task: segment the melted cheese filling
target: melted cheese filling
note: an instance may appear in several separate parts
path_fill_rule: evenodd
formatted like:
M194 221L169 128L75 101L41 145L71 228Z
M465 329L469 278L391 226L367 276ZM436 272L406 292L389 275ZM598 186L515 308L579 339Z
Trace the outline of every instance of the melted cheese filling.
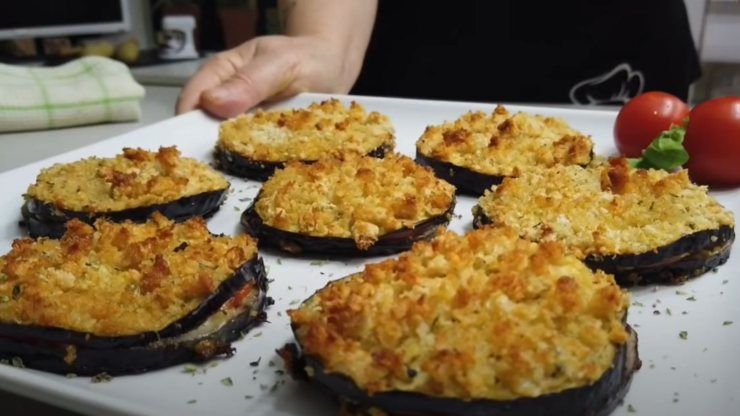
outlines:
M625 159L617 159L587 168L575 166L563 166L529 172L517 178L506 179L502 184L485 193L478 201L483 213L496 223L515 227L523 237L535 241L558 240L573 249L581 257L591 254L635 254L644 253L672 243L686 235L705 230L715 230L722 226L734 226L733 215L708 194L706 187L691 183L685 170L674 173L657 170L641 170L629 168Z
M432 242L417 243L411 251L397 258L366 266L364 272L333 283L318 292L298 309L289 311L298 341L306 354L319 358L327 371L346 375L369 394L397 390L464 399L482 398L502 400L537 396L592 384L611 367L618 347L627 341L628 334L623 323L630 296L618 287L610 275L592 271L554 242L538 244L522 240L513 229L486 228L461 236L450 232L442 233Z
M217 147L236 153L248 159L258 161L281 162L295 160L313 161L337 152L353 151L365 155L382 146L394 147L394 131L387 116L374 112L369 113L359 104L353 102L348 108L335 98L324 102L311 104L307 109L268 111L259 110L252 114L246 114L221 123Z
M322 159L313 164L291 163L283 170L278 170L264 185L256 204L257 213L267 225L285 231L320 237L353 238L360 249L370 248L382 235L404 228L411 228L421 221L444 214L454 201L454 187L446 182L435 177L430 170L420 166L406 156L390 155L383 159L347 154L340 158Z
M27 196L62 209L80 212L114 212L127 209L171 202L186 197L213 191L225 190L229 185L225 178L206 164L189 158L180 158L180 152L174 147L162 147L156 153L143 150L126 148L121 155L106 159L94 157L67 164L57 164L40 172L35 183L28 188Z
M22 239L14 241L12 250L0 259L0 322L61 328L103 336L119 336L159 330L192 312L202 301L215 292L221 283L231 277L239 267L256 256L256 242L247 236L219 237L211 235L202 219L192 219L182 223L174 223L156 214L152 220L144 224L123 223L119 224L100 220L93 227L75 220L69 222L67 232L62 239Z
M584 165L590 162L593 145L590 138L570 128L565 121L555 118L519 113L512 115L502 106L498 106L490 116L482 112L470 112L454 121L435 126L429 126L417 142L417 151L423 156L442 161L480 173L496 176L515 176L533 166L551 166L559 164L573 164Z

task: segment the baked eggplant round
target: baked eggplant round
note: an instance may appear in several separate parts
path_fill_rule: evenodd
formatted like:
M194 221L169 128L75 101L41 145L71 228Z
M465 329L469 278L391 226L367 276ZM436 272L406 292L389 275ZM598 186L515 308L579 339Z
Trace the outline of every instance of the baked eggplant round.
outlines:
M151 152L140 149L124 148L123 153L113 158L100 158L94 157L67 164L57 164L42 171L24 196L25 200L21 212L31 237L60 237L65 231L65 222L75 219L91 224L98 218L106 218L113 221L129 220L142 222L155 212L178 221L197 216L209 216L216 212L226 197L229 184L224 177L209 166L194 159L180 157L180 152L174 147L161 147L158 152Z
M264 310L268 303L266 274L254 240L247 236L229 237L210 235L201 217L176 223L156 213L149 222L143 223L98 221L92 226L75 219L69 222L67 231L60 240L44 238L15 240L11 251L0 258L0 358L21 358L25 366L58 373L72 373L80 375L137 373L189 361L200 361L232 352L230 343L251 327L264 321Z
M385 154L393 151L395 144L394 131L388 117L376 112L367 112L360 104L353 102L347 108L338 100L332 99L319 103L314 103L304 109L265 111L260 110L225 121L220 125L219 138L215 150L215 156L221 169L233 175L261 181L267 180L277 169L284 167L285 163L291 161L313 162L328 155L351 151L359 154L382 158Z
M345 154L335 158L325 158L311 164L291 162L283 169L278 171L266 182L253 202L242 215L242 224L247 232L262 244L294 254L315 253L342 255L370 255L391 254L406 250L416 241L431 238L438 227L445 227L450 220L455 206L455 194L453 186L435 177L431 170L418 165L408 157L394 154L381 159L353 154Z
M525 238L535 241L557 240L566 245L589 266L613 274L621 285L660 283L680 283L723 264L728 258L735 235L733 214L708 194L707 188L691 183L685 170L672 173L660 170L632 169L625 159L613 159L606 163L595 163L592 167L564 166L527 172L519 177L508 179L484 194L473 209L474 227L478 228L490 224L513 226Z
M430 415L607 415L627 393L633 373L640 367L636 335L625 322L630 296L621 290L610 275L590 269L554 241L539 244L520 239L515 229L487 228L461 236L445 232L431 242L419 243L398 258L367 266L363 272L327 285L289 314L296 342L279 351L292 373L335 394L349 414Z
M483 112L469 112L453 122L428 127L416 143L416 158L418 163L431 167L437 176L456 186L458 192L478 196L493 185L498 184L506 177L516 176L534 166L574 165L587 165L593 157L593 144L590 137L574 130L564 121L556 118L520 113L512 115L502 106L498 106L489 117Z

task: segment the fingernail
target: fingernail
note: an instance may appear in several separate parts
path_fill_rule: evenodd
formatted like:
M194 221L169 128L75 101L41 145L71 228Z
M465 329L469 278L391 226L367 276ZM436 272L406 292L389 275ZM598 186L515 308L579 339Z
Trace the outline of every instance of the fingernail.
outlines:
M228 89L224 88L212 88L214 89L206 90L206 94L210 100L215 101L224 101L229 100L233 96L232 92Z

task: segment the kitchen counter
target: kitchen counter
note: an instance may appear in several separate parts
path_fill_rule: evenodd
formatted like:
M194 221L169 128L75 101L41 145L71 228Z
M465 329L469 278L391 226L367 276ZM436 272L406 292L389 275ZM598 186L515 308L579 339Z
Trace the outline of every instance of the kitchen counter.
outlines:
M51 130L23 132L0 133L0 172L2 172L75 149L149 125L173 116L175 105L180 87L145 86L146 95L142 102L142 117L138 122L111 123Z

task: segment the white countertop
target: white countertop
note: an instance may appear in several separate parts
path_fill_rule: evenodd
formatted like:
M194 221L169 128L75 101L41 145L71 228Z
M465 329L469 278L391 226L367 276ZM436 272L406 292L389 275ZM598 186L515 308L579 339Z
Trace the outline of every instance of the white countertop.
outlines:
M165 119L173 116L175 105L180 87L145 86L146 96L142 103L142 118L137 122L100 124L98 125L52 130L0 134L0 172L2 172L100 141ZM0 402L3 416L37 415L42 416L73 416L77 414L48 405L8 393L0 392Z

